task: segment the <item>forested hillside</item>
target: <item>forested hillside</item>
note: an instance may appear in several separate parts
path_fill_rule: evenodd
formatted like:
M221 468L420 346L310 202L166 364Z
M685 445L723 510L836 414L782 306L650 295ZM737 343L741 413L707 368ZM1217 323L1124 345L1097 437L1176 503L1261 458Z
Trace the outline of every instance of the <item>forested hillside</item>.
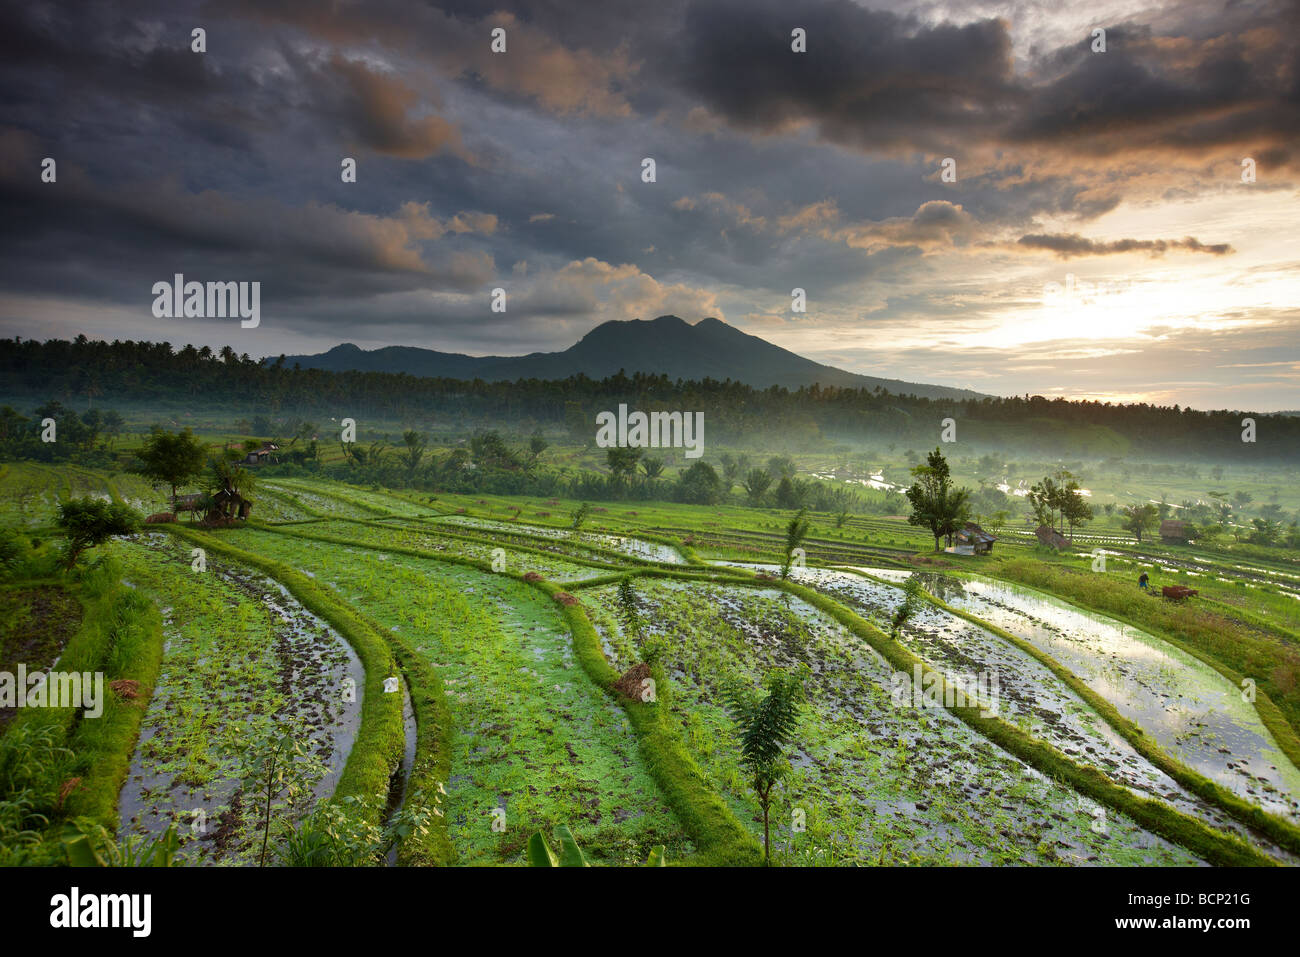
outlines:
M160 411L206 405L240 415L306 413L324 416L370 416L415 422L434 416L448 426L566 423L574 432L591 431L594 414L626 402L636 407L704 411L710 441L734 442L750 435L785 432L925 444L937 441L944 418L954 419L959 441L1055 455L1120 456L1140 450L1144 458L1286 461L1300 460L1300 418L1288 415L1071 401L1032 396L959 400L898 396L879 390L770 387L762 390L727 380L684 381L645 375L491 382L290 368L281 359L266 363L233 351L128 341L102 342L80 337L73 341L0 340L0 401L22 404L54 398L67 402L147 402ZM1243 418L1254 419L1256 442L1243 442Z

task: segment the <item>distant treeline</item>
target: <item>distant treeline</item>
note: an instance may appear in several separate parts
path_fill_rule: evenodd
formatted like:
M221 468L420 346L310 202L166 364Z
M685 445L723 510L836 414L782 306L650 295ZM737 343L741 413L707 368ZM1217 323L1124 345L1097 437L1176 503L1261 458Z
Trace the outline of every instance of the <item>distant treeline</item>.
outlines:
M443 426L560 424L576 437L594 435L594 415L626 401L632 408L704 411L707 442L754 446L815 438L934 445L946 418L955 419L958 440L1010 450L1031 449L1042 454L1107 457L1140 452L1143 458L1209 459L1224 461L1300 461L1300 417L1253 413L1256 442L1242 442L1244 413L1149 405L1070 401L1033 396L957 400L895 395L879 390L810 387L757 389L734 381L684 381L644 374L507 382L467 381L372 372L340 372L286 367L283 358L264 362L232 351L133 341L102 342L80 336L75 341L0 340L0 390L9 395L153 403L162 408L214 406L226 412L365 417L419 424L432 416Z

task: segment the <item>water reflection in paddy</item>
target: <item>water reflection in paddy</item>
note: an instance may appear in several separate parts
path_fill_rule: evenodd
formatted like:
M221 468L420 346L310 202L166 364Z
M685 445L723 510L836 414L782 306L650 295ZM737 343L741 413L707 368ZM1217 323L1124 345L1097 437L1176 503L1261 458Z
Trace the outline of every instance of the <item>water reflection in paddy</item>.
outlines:
M984 671L997 675L999 716L1058 749L1080 764L1093 766L1115 781L1145 797L1156 798L1216 828L1237 834L1280 860L1294 862L1295 858L1217 807L1183 788L1139 753L1041 662L996 634L941 609L926 604L901 631L897 640L950 679L958 682ZM844 603L888 632L892 615L902 601L901 585L913 572L876 569L843 570L819 568L795 568L791 573L792 579L815 588ZM971 583L960 579L921 573L928 591L957 606ZM731 566L772 572L776 566L755 563L719 562ZM1072 669L1075 663L1048 646L1044 649ZM1160 650L1147 645L1138 656L1154 660ZM1276 810L1260 799L1247 795L1266 809ZM999 621L1000 626L1017 635L1020 631ZM971 612L984 617L980 608L972 607ZM855 572L866 572L879 581Z
M1300 771L1289 763L1243 693L1209 665L1158 638L1114 620L1080 610L1040 592L988 579L922 573L927 586L945 601L1031 642L1067 667L1181 761L1269 811L1300 821ZM884 569L860 569L882 579L902 583L909 572Z

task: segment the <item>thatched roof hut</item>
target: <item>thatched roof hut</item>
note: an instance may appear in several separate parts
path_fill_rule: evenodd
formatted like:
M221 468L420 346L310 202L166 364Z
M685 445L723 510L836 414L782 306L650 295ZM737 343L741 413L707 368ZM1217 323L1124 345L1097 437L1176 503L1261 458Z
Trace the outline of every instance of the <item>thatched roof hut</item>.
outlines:
M237 519L246 519L251 511L253 502L237 492L226 489L220 489L211 496L211 506L204 521L212 523Z

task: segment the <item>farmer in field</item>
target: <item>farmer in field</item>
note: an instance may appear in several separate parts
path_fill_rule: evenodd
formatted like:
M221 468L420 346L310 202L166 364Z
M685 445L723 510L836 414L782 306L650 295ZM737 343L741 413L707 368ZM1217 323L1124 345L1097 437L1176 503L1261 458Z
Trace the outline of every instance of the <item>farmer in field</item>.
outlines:
M1148 573L1144 572L1140 576L1138 582L1140 589L1146 590L1148 588L1149 580Z

